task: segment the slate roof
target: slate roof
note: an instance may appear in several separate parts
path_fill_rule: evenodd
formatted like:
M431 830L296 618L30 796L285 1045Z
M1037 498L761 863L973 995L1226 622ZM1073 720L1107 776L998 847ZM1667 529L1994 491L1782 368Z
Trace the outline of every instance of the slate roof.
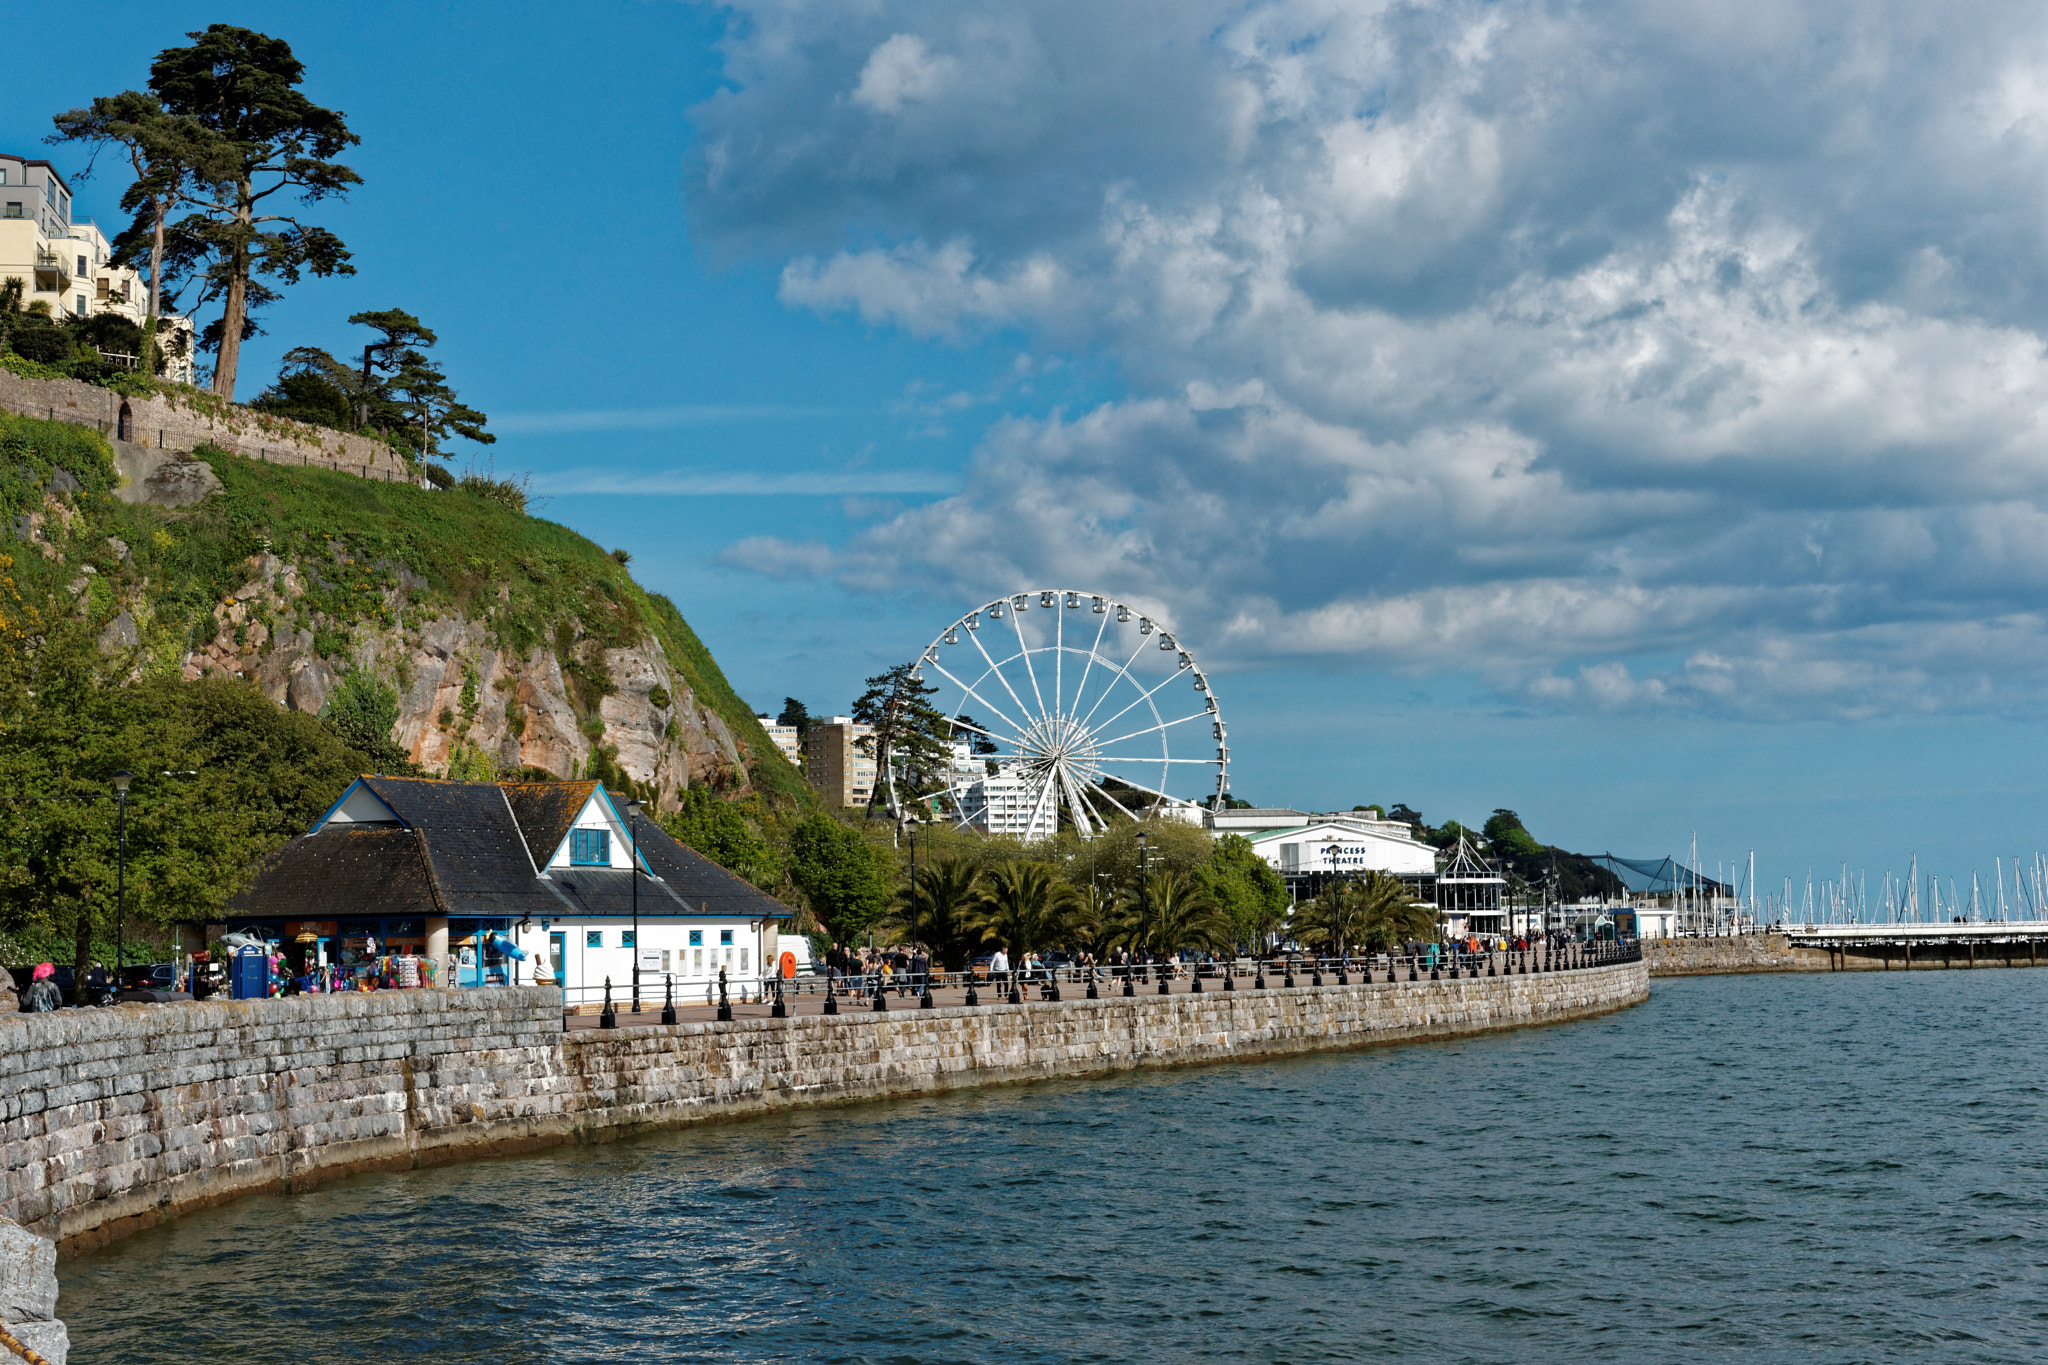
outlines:
M634 875L627 869L575 867L540 874L536 866L550 857L600 784L594 781L492 784L365 776L358 780L397 814L400 825L328 822L265 858L252 885L229 902L232 916L326 919L354 916L412 917L424 914L516 919L631 915ZM638 891L641 914L757 918L787 916L787 907L665 834L651 819L638 822L640 854L653 875L641 875Z
M418 835L411 828L387 826L337 826L319 836L300 836L264 858L250 887L228 901L231 916L258 915L306 919L330 919L348 915L375 914L404 918L445 914L420 852Z

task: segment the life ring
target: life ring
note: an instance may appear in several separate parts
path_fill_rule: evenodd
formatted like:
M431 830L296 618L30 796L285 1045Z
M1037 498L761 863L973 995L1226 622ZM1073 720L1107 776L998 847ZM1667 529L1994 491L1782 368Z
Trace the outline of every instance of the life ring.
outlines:
M780 956L779 964L780 974L784 979L793 979L796 974L797 961L793 952L783 952Z

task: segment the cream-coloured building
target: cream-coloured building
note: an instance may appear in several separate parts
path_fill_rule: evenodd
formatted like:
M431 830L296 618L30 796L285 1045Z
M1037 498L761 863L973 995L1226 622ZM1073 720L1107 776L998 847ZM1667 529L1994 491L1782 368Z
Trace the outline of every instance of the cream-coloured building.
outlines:
M758 714L757 718L771 741L782 754L793 764L801 768L805 766L804 756L797 726L778 724L765 714Z
M22 280L24 306L44 302L57 317L83 317L111 311L140 326L147 321L148 287L133 268L110 265L111 244L94 222L73 220L70 190L51 163L0 152L0 278L12 276ZM193 381L192 323L186 318L167 314L160 319L159 341L166 357L165 377L185 384Z
M858 742L874 732L871 726L856 723L846 716L835 716L810 724L805 744L805 770L808 781L826 799L845 807L866 806L874 790L877 770L874 756L859 751Z

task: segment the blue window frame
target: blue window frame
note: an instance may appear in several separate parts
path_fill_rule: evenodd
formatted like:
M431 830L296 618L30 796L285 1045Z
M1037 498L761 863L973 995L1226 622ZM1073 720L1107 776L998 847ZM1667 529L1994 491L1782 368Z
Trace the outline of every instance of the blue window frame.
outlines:
M571 861L573 865L585 865L608 866L610 862L609 845L609 831L602 829L576 829L571 831Z
M697 947L702 946L703 940L702 936L703 930L689 930L688 939L689 946Z
M601 948L603 935L601 930L586 930L586 948Z
M729 929L720 931L720 941L721 945L731 945L733 942L733 931Z
M634 930L621 930L621 948L630 949L636 947L636 935Z

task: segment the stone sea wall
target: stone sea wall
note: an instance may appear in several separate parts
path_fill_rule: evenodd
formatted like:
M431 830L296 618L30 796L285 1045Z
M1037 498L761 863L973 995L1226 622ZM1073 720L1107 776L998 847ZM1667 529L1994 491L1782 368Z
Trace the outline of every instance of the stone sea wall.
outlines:
M1756 934L1737 937L1646 940L1642 946L1651 977L1796 972L1909 970L1909 965L1900 944L1855 945L1833 950L1795 946L1783 934ZM2040 962L2039 949L2024 942L1979 944L1973 956L1969 945L1933 942L1916 945L1912 951L1910 970L1979 967L2026 967Z
M1650 939L1642 942L1651 977L1820 971L1831 970L1826 952L1793 947L1783 934L1752 934L1734 937L1706 938Z
M50 1239L39 1237L4 1219L0 1219L0 1323L9 1336L53 1365L65 1365L69 1345L66 1325L55 1316L59 1289L55 1268L57 1260L56 1246ZM9 1350L0 1350L0 1360L12 1361L18 1358Z
M183 1212L258 1192L287 1192L355 1171L402 1169L815 1103L846 1102L988 1084L1458 1035L1595 1015L1646 999L1649 974L1640 962L1576 972L1451 981L1298 988L768 1019L565 1034L555 989L437 990L81 1010L0 1019L0 1213L75 1255Z

